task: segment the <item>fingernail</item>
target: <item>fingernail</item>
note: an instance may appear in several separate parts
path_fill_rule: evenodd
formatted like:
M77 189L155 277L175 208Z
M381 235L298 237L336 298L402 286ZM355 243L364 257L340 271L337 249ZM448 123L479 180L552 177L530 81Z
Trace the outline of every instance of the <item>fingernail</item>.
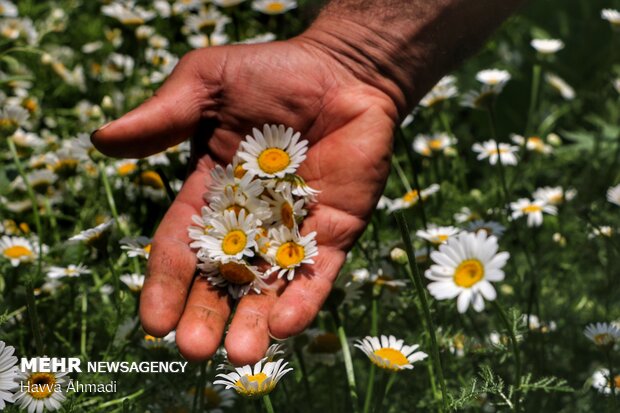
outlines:
M114 121L110 121L99 128L92 132L90 136L92 142L93 135L94 136L97 132L101 131L109 126Z

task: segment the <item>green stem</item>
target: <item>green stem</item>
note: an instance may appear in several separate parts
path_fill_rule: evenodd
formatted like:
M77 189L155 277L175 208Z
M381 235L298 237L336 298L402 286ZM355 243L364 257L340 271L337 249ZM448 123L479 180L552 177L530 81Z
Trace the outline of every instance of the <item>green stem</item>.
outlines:
M381 286L376 286L373 290L371 305L371 325L370 332L371 336L377 336L378 332L378 301L380 294L380 290ZM366 391L363 409L363 413L368 413L372 403L372 399L374 388L374 382L376 370L376 366L373 364L371 364L369 374L367 381Z
M272 403L268 394L265 394L262 399L267 413L275 413Z
M487 111L489 121L489 125L492 139L496 142L497 160L498 168L503 197L504 207L508 216L510 213L509 198L509 191L506 179L504 166L501 159L501 155L498 138L497 137L496 121L494 109L491 104Z
M496 300L492 302L502 322L507 330L511 340L515 367L514 390L514 412L520 412L520 396L521 374L521 364L520 351L518 345L517 339L514 333L513 325L509 321L504 311Z
M338 335L342 349L346 372L347 379L353 412L358 413L359 411L359 406L357 390L353 365L350 349L345 330L340 321L337 310L333 309L332 313L335 323L336 321Z
M81 353L85 358L87 355L86 349L87 333L87 310L88 312L87 288L84 286L82 286L81 309L81 330L80 349Z
M442 411L447 412L447 391L444 379L439 350L435 333L435 329L422 280L421 276L416 263L408 226L401 211L396 212L396 218L408 257L410 271L408 271L409 276L416 289L417 294L420 300L426 324L427 331L431 341L432 358L438 378L440 384L441 394Z
M525 137L529 136L532 132L532 126L534 115L537 105L538 100L539 88L541 76L541 67L538 63L533 66L532 73L532 84L530 96L530 100L527 119L526 124Z
M402 131L400 128L397 128L396 133L397 137L401 140L402 145L405 147L405 151L407 155L412 171L413 178L414 184L414 188L417 192L419 205L420 205L421 217L424 229L427 230L427 221L424 206L424 201L421 194L421 187L414 160L414 156L412 148L406 140Z
M406 191L409 192L412 190L410 183L409 183L405 173L400 164L396 156L392 156L392 162L397 173Z
M107 175L105 171L105 166L102 160L98 165L101 178L104 188L107 202L113 217L115 220L116 225L118 225L122 233L126 236L130 235L128 228L121 222L115 202L110 184Z

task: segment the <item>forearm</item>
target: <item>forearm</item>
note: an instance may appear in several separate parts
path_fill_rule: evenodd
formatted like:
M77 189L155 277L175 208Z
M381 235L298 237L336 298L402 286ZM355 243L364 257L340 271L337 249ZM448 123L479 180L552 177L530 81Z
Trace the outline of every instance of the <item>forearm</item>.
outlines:
M402 114L411 108L437 80L455 67L458 63L478 49L486 39L524 0L341 0L332 0L322 11L316 21L302 36L321 45L343 63L351 68L357 76L381 89L391 97Z

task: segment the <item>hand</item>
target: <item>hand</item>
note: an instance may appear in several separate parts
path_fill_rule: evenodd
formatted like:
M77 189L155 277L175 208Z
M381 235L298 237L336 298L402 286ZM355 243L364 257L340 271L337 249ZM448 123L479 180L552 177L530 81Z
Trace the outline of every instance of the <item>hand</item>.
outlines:
M325 300L350 248L364 229L382 191L389 171L393 130L398 118L397 108L392 98L380 88L359 79L364 77L334 51L309 36L301 36L287 41L256 45L240 45L197 50L186 55L162 87L144 104L96 132L91 140L105 154L120 157L142 157L162 151L196 133L203 133L192 149L199 158L195 171L190 175L156 231L140 303L140 315L145 332L160 337L176 328L176 341L181 352L188 360L201 360L211 357L218 347L231 311L231 300L203 278L194 278L197 261L187 233L192 215L199 214L210 171L216 163L224 165L230 162L241 140L255 127L261 128L264 123L289 125L311 143L307 157L298 172L310 186L322 191L301 228L302 235L316 230L319 255L307 270L309 276L297 275L293 282L274 280L274 289L260 295L249 294L240 300L225 340L229 358L235 364L252 363L263 357L269 343L269 336L284 338L300 333L311 323ZM207 132L197 127L206 121L211 126Z

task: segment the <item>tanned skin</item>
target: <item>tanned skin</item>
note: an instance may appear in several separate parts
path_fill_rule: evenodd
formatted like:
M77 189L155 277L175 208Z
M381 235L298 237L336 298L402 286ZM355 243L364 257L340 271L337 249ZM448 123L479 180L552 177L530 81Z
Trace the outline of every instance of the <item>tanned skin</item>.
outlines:
M272 278L272 289L261 295L248 294L239 301L224 341L230 361L238 365L252 363L264 356L271 336L283 339L302 332L316 316L328 294L349 250L363 231L385 185L390 166L393 133L401 119L435 82L480 46L486 37L519 6L521 0L333 0L324 8L314 23L301 35L286 41L255 45L237 45L200 49L187 54L153 97L131 112L97 130L91 140L102 153L117 157L143 157L162 151L194 135L192 154L197 163L156 231L148 264L147 277L140 299L140 316L145 332L160 337L175 329L179 350L188 360L197 361L211 357L220 344L234 303L204 278L195 278L197 258L189 246L188 228L192 215L199 215L210 170L217 164L228 165L245 135L266 123L291 126L310 142L307 158L298 172L310 186L322 191L301 228L302 235L316 230L319 253L315 263L289 283Z

